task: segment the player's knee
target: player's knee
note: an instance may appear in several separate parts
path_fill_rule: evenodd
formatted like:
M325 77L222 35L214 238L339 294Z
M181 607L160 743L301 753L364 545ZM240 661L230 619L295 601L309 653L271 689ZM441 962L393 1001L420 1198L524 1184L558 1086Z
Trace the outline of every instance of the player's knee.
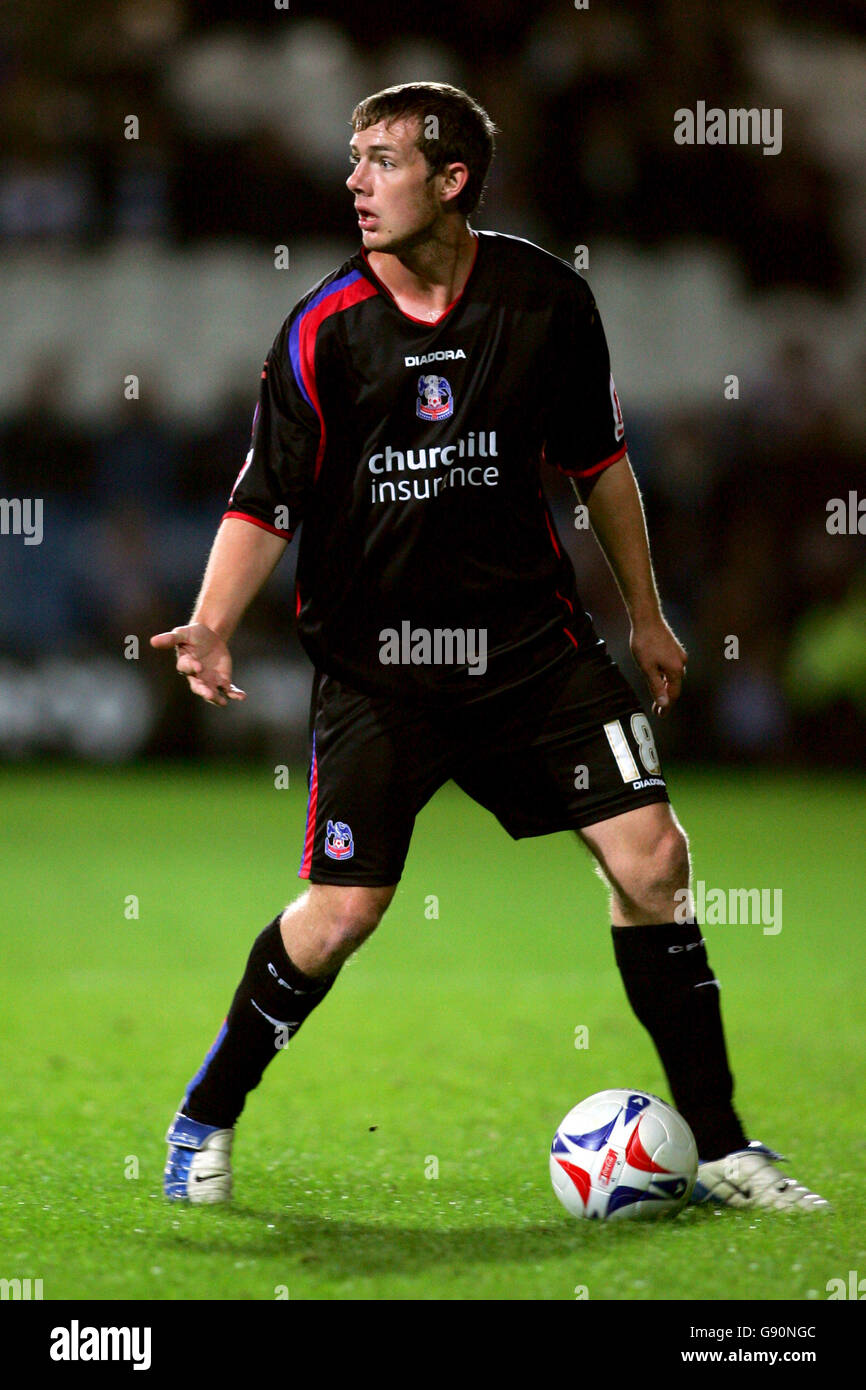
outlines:
M620 899L631 911L664 912L678 889L687 887L689 880L689 857L687 837L675 821L661 827L651 839L634 848L621 862L612 878Z
M657 887L663 890L673 892L688 885L690 871L688 841L681 827L677 823L673 823L660 834L653 857L654 876Z
M672 824L661 832L650 849L634 867L630 896L633 902L654 915L660 914L667 921L672 910L671 905L677 891L687 887L689 880L689 859L687 839L679 826Z
M327 895L323 907L323 933L332 952L350 952L360 946L378 925L394 893L394 888L335 887Z

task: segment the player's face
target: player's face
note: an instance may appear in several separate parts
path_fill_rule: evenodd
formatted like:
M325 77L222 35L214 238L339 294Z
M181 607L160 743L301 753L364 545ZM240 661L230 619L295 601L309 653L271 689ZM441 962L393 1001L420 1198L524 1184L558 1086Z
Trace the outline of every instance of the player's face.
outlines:
M423 154L415 142L420 129L416 119L388 124L380 123L355 134L350 145L350 158L354 167L346 184L354 198L363 245L368 251L393 252L417 243L430 236L443 212L442 193L451 190L448 174L432 176Z

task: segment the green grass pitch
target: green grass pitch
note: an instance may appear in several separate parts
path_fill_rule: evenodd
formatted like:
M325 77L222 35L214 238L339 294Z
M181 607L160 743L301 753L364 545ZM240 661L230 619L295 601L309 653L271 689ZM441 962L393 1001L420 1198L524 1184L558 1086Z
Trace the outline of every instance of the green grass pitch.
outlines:
M675 806L691 837L696 875L711 886L783 889L783 927L773 936L756 924L707 928L711 960L719 976L738 1099L748 1130L792 1158L790 1172L833 1200L836 1214L823 1220L691 1210L659 1225L579 1223L553 1197L546 1168L556 1123L581 1097L613 1085L667 1092L652 1046L628 1009L612 957L605 892L584 852L568 834L514 844L487 813L449 786L420 815L403 883L384 922L249 1100L236 1140L236 1198L230 1210L171 1206L161 1198L164 1129L226 1012L253 937L303 885L296 877L307 794L300 770L278 791L271 766L239 770L170 767L138 771L14 770L1 775L5 850L0 1171L0 1277L42 1278L45 1299L444 1300L604 1300L826 1299L828 1280L866 1273L866 1142L862 1112L864 955L860 906L866 880L866 780L684 772L671 778Z

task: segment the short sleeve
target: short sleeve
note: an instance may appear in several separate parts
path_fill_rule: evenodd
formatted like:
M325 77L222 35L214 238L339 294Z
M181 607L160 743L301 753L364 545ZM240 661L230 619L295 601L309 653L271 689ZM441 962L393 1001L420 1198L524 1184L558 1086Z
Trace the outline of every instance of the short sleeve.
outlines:
M258 402L254 411L250 449L232 489L225 516L245 519L289 541L303 517L306 496L315 476L321 438L321 430L318 415L298 383L288 350L290 319L283 327L266 359L262 369Z
M599 311L587 283L575 272L572 283L564 293L555 333L555 360L548 399L544 452L544 460L569 477L590 482L599 473L626 455L624 422L611 370L607 343Z

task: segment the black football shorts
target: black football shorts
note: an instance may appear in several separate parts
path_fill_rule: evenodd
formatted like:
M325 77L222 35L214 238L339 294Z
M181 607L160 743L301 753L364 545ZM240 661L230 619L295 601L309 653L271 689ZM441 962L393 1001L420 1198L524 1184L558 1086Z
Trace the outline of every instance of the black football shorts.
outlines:
M384 696L361 694L326 674L319 674L313 688L308 807L300 877L315 883L372 886L396 885L401 877L417 813L449 778L494 815L514 839L585 827L646 804L669 801L649 721L632 689L600 641L588 652L573 651L518 686L458 708L442 710Z

